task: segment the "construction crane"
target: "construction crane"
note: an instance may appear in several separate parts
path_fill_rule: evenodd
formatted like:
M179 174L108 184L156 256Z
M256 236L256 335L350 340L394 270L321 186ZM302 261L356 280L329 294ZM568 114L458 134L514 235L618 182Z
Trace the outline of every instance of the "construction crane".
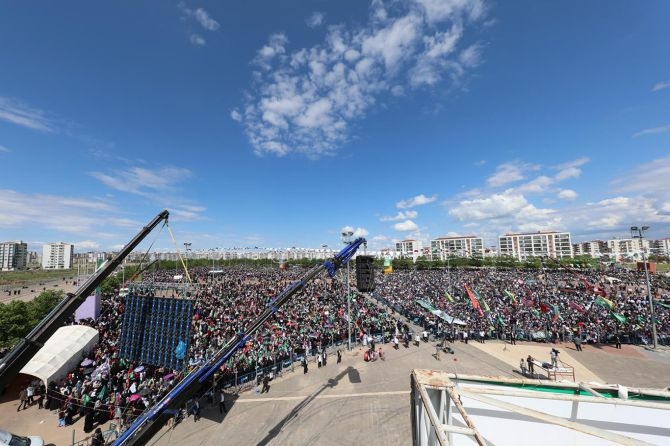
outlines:
M23 339L18 342L0 361L0 389L4 389L8 385L44 344L74 313L77 309L86 299L123 261L161 221L167 222L169 214L168 210L163 210L128 243L117 255L107 262L83 284L79 287L75 293L68 293L64 299Z

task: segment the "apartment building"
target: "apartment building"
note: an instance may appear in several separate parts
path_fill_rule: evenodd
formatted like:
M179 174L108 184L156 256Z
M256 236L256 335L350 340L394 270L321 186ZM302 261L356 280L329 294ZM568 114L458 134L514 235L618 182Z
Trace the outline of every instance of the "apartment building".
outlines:
M27 243L20 241L9 241L7 242L0 242L0 271L10 271L26 269L28 262L28 256Z
M74 249L74 245L63 242L56 242L43 245L42 268L45 269L69 269L73 267Z
M570 232L544 232L540 231L535 233L512 233L499 236L499 254L502 256L512 256L522 261L531 258L539 258L543 257L556 258L573 258L573 251Z
M445 237L441 237L431 240L431 251L433 259L446 260L448 256L471 257L483 257L484 251L483 238L472 235L467 236Z

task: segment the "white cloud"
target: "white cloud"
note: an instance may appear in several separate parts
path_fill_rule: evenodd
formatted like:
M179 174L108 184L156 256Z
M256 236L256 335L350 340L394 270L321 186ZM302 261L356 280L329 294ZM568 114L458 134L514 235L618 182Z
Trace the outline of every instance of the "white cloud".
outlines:
M29 106L20 101L13 99L0 96L0 119L10 123L25 127L34 130L49 132L55 132L57 129L54 120L43 111Z
M647 163L642 164L636 167L626 174L615 179L612 184L618 192L629 192L633 191L638 192L661 194L663 201L670 200L670 181L667 180L670 178L670 156L663 158L659 158Z
M633 133L633 137L637 137L646 135L657 134L668 132L670 131L670 125L665 125L661 126L652 128L644 129L634 134Z
M397 223L392 227L397 231L405 232L418 230L418 226L414 222L410 220L406 220L406 221L399 223Z
M457 206L449 210L449 214L461 221L474 220L481 220L512 216L519 213L525 207L530 205L522 194L515 194L508 191L501 194L492 194L491 196L460 201Z
M396 207L400 209L406 209L421 205L424 205L432 202L436 200L438 196L427 197L423 194L419 195L407 200L403 200L397 203L396 202Z
M0 189L0 228L18 228L29 225L79 235L94 232L98 226L100 219L104 219L107 214L116 212L116 208L111 204L100 198L90 199L69 197L45 194L27 194L8 189Z
M352 238L353 237L354 239L362 237L366 237L369 233L367 229L359 227L355 228L355 229L351 226L346 226L341 229L341 234L346 234L344 233L352 232L353 234Z
M661 82L657 83L653 86L652 91L659 91L665 89L670 88L670 81L664 81L666 82Z
M241 113L237 110L232 110L230 114L231 118L235 121L237 122L241 122L242 121L242 117Z
M79 241L72 243L75 245L75 249L79 251L88 251L88 250L92 251L97 250L100 248L100 244L98 242L90 240L82 240L84 241Z
M220 26L218 22L209 16L209 14L202 8L198 8L192 13L197 22L206 30L213 31L217 30Z
M396 221L416 218L418 215L418 211L408 210L409 211L399 212L394 216L385 216L380 218L380 221Z
M0 153L10 153L11 151L10 149L2 145L0 145Z
M552 185L555 181L551 178L543 175L541 175L529 182L521 185L515 188L515 191L519 193L541 193L546 191L548 187Z
M174 189L174 185L179 182L192 176L191 170L172 166L166 166L154 170L138 167L132 167L126 170L116 170L110 173L94 172L88 173L93 177L97 179L110 188L121 191L146 196L158 192L163 193Z
M482 0L417 0L417 3L423 7L426 18L431 23L449 20L455 15L463 15L472 20L476 20L484 16L485 12L485 6Z
M320 12L316 11L318 12L314 12L311 16L306 19L306 24L311 28L316 28L320 26L324 23L325 15L324 13Z
M496 172L492 176L487 179L487 184L493 187L497 187L524 179L523 170L521 164L509 162L500 165L496 168Z
M432 2L408 1L388 10L381 1L373 0L368 23L357 27L341 25L327 27L322 43L290 52L287 36L280 33L270 36L268 43L259 49L253 61L255 67L251 91L245 94L244 104L233 118L239 119L256 154L261 155L269 153L281 156L295 152L314 158L334 154L338 148L349 140L351 129L357 120L364 118L369 109L379 102L378 96L390 93L398 97L406 95L407 87L435 86L450 80L454 86L479 60L480 47L476 44L460 45L470 20L478 18L481 13L478 1L451 0L448 7Z
M582 171L580 167L589 162L590 161L588 157L582 157L575 160L556 166L555 169L558 171L554 178L558 181L561 181L570 178L577 178L581 175Z
M194 10L187 7L184 2L180 2L177 6L183 13L185 17L191 18L197 22L204 29L210 31L215 31L219 29L220 25L217 21L210 16L209 13L202 8L198 8Z
M560 190L557 196L561 199L571 201L576 199L578 194L574 190L568 189L562 189L564 190Z
M190 41L193 45L198 46L203 46L206 44L206 40L201 36L197 34L191 34L190 39Z

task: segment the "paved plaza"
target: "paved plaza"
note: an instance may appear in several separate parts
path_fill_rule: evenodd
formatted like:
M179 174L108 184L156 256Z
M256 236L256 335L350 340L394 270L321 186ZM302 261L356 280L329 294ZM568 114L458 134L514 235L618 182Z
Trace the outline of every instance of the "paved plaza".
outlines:
M471 341L468 345L458 342L453 345L455 355L443 354L436 361L434 343L429 343L393 350L389 344L383 345L385 359L365 363L361 347L344 353L342 364L336 364L332 355L326 367L319 368L311 362L306 376L299 365L273 381L269 393L259 394L253 390L227 396L228 414L220 415L218 406L202 401L202 419L195 423L192 415L173 429L163 428L149 444L160 445L216 445L223 444L246 445L406 445L411 442L410 421L410 371L414 368L438 369L456 373L520 378L518 371L519 359L530 354L541 361L548 361L551 344L520 342L515 346L492 340L483 344ZM577 352L571 344L557 344L561 361L574 367L577 381L589 382L618 383L633 387L665 388L670 386L670 351L651 352L641 347L625 345L620 351L611 346L584 346L583 352ZM70 426L58 429L55 413L32 407L17 413L18 382L0 402L0 416L2 427L21 434L37 434L43 436L49 445L70 445L74 434L76 441L88 437L83 431L83 419Z

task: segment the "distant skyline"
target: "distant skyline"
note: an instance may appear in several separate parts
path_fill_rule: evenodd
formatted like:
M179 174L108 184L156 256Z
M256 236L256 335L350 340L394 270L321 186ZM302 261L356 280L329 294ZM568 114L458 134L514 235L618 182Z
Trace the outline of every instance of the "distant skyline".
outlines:
M44 243L63 241L74 244L77 252L117 250L164 208L168 208L176 246L167 231L155 230L139 248L171 252L189 242L194 250L255 246L267 248L340 248L343 228L367 238L369 250L392 248L397 240L469 235L483 236L485 246L497 246L498 236L509 232L568 231L574 242L630 237L630 226L650 225L649 239L670 237L670 62L664 42L670 41L670 3L660 0L645 2L491 2L483 0L431 0L311 2L302 1L221 3L184 1L170 3L150 1L138 4L44 3L37 8L30 2L5 4L0 20L0 241L21 240L38 253Z

